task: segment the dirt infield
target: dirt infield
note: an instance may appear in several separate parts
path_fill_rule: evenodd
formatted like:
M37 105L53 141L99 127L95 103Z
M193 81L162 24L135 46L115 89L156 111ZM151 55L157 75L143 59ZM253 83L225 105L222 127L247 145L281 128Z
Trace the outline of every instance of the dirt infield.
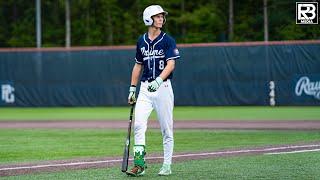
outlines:
M115 166L119 166L122 160L121 157L104 157L106 158L84 159L85 158L59 161L50 161L34 163L25 163L0 165L0 176L9 176L33 173L54 172L65 170L85 169L96 168L106 168ZM272 130L320 130L320 121L234 121L218 121L174 121L174 129L223 129ZM230 149L221 151L207 152L189 152L174 154L173 159L174 162L202 159L223 157L228 156L250 155L259 154L283 153L314 151L320 151L320 141L307 144L296 144L277 146L267 146L248 149ZM103 128L108 129L123 128L127 128L129 122L125 121L0 121L0 128L63 128ZM157 163L162 162L162 156L158 154L150 154L147 159L148 163ZM148 126L150 128L159 128L159 125L157 121L149 121Z
M174 129L251 129L260 130L264 129L269 130L320 130L320 121L256 121L247 121L231 120L227 121L209 120L206 121L202 120L190 120L186 121L174 121ZM0 128L105 128L120 129L128 127L128 121L100 121L0 121ZM148 128L158 128L160 127L158 122L154 120L148 121Z

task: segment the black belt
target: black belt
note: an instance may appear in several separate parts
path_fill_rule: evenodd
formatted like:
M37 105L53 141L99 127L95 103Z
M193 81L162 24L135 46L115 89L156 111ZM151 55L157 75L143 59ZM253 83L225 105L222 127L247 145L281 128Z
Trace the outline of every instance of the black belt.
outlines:
M151 82L155 80L153 79L148 80L142 81L145 82ZM165 79L165 80L162 81L165 82L169 79Z

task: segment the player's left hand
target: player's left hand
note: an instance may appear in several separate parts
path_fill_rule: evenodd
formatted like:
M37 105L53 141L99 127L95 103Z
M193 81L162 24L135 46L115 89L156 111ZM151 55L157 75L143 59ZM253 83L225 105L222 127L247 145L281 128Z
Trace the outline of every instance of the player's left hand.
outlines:
M154 92L159 88L163 81L161 77L158 77L148 85L148 91L150 92Z

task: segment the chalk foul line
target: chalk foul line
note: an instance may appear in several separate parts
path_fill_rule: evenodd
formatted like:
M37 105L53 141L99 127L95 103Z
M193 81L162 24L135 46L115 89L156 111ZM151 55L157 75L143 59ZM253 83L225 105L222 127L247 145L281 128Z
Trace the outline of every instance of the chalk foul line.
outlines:
M187 154L173 155L173 158L186 157L208 156L221 155L246 154L244 153L258 153L267 155L280 154L296 153L305 152L311 152L320 151L320 144L312 144L308 145L300 145L286 146L269 148L253 149L234 150L226 151L222 151L203 153L191 153ZM98 164L111 163L115 163L122 162L122 159L116 159L112 160L108 160L90 161L77 162L67 163L56 163L50 164L36 165L24 166L12 167L0 168L0 172L3 171L17 170L36 169L51 167L63 167L70 166L87 165ZM155 157L146 157L146 160L150 160L163 159L162 155L161 157L156 155ZM316 148L314 149L309 149L295 150L298 148ZM130 158L129 160L131 161L134 159ZM291 152L290 149L294 149ZM279 151L277 152L272 152L274 151Z
M271 155L286 154L300 153L309 152L315 152L320 151L320 149L311 149L309 150L299 150L295 151L283 152L279 152L269 153L265 153L265 155Z

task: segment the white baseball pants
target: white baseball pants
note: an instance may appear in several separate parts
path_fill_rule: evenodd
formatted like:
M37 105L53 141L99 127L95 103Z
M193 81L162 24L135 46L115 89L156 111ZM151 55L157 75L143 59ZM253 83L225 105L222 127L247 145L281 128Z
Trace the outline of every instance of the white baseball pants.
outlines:
M147 128L147 122L150 115L153 109L155 109L157 114L159 123L160 125L163 138L164 162L166 164L172 164L172 157L174 144L173 131L173 114L174 100L174 96L170 80L167 80L162 83L158 90L154 92L150 92L147 90L149 82L141 82L141 84L135 110L134 133L135 145L145 145L145 135Z

